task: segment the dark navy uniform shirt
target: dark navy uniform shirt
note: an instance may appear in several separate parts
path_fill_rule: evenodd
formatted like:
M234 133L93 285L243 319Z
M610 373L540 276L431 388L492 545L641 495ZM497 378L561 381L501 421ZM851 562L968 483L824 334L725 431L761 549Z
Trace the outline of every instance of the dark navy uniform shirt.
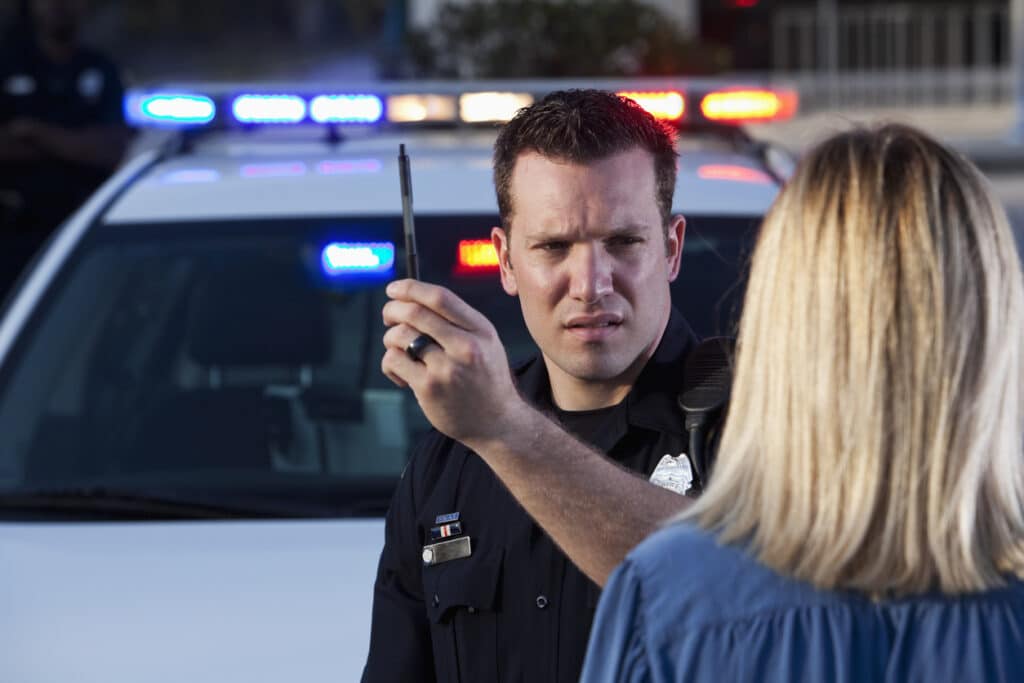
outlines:
M578 678L600 589L576 568L518 504L482 459L460 444L433 432L415 453L397 489L387 517L386 538L375 586L370 651L363 682L426 681L474 683L522 681L576 682ZM594 427L594 420L584 417L574 422L590 434L579 435L623 465L648 477L664 454L678 456L686 450L687 439L676 399L683 376L683 363L696 338L680 314L673 311L662 341L625 400ZM463 535L471 537L472 555L427 566L421 556L439 515L458 512ZM543 361L536 359L517 371L519 390L541 408L551 410L550 387Z
M8 40L0 49L0 126L17 119L28 118L71 129L108 125L115 126L124 124L123 103L124 89L117 70L111 61L92 49L80 47L67 63L54 63L46 57L33 41L26 37L21 40ZM17 192L31 209L30 225L48 230L89 196L108 175L110 170L54 159L46 159L39 161L0 164L0 189Z

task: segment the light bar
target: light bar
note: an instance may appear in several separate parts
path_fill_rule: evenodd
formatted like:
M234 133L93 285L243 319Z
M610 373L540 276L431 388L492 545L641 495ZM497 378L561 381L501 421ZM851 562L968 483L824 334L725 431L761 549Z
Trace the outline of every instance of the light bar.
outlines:
M725 164L706 164L698 167L697 172L698 177L702 179L741 182L760 184L773 184L771 177L762 171L744 166Z
M458 245L457 269L464 272L469 271L477 272L497 270L499 265L498 256L492 242L485 239L478 239L474 240L461 240Z
M388 120L395 123L403 123L439 121L454 121L457 114L455 97L448 95L423 95L405 94L389 96L387 100Z
M350 95L319 95L311 100L309 110L311 119L318 123L374 123L381 119L383 112L383 104L380 98L374 95L362 94Z
M245 94L234 98L232 106L232 112L236 120L241 123L298 123L306 119L307 105L303 98L292 95L267 95Z
M345 243L333 242L324 247L321 254L321 262L325 274L329 276L338 276L348 274L381 274L390 273L394 265L395 251L394 244L390 242L368 243Z
M651 92L637 92L626 91L617 93L618 95L632 100L658 119L674 121L680 119L685 111L685 101L682 93L675 91Z
M704 96L701 102L701 111L705 118L711 121L739 123L746 122L780 120L789 119L795 114L799 99L794 91L751 89L713 92Z
M125 100L124 111L127 122L136 125L201 125L212 121L216 113L216 107L212 99L201 95L181 93L149 93L147 94L131 94Z
M466 123L505 122L512 118L518 110L533 104L533 96L525 93L503 92L479 92L463 94L459 99L459 110L460 118Z

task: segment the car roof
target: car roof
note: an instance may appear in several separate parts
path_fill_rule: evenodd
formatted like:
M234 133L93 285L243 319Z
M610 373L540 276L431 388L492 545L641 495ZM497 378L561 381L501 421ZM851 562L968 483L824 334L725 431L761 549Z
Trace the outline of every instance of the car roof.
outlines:
M229 132L206 137L185 152L166 156L129 185L111 205L103 220L110 224L327 216L393 216L401 213L397 155L399 143L405 144L411 159L416 214L421 215L493 215L498 212L490 168L494 130L444 130L420 132L354 132L337 144L327 141L321 132L306 129L260 133ZM762 215L778 192L778 182L752 154L730 145L682 137L674 210L683 214Z

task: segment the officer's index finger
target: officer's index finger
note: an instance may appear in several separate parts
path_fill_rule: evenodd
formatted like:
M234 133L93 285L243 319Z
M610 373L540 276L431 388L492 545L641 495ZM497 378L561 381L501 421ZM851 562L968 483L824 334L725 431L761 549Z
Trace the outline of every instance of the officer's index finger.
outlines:
M488 323L486 317L445 287L412 279L396 280L389 284L386 291L387 295L392 298L416 303L432 311L457 327L471 332L485 330Z

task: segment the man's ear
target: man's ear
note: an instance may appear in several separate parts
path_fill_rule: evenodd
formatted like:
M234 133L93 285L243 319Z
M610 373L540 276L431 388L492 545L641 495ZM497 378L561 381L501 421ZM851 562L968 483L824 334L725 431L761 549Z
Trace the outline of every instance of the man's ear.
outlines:
M515 297L518 293L518 289L511 261L510 248L510 234L503 227L492 227L491 240L498 258L502 286L506 293Z
M684 243L686 224L685 218L681 215L674 215L671 220L667 231L666 248L666 256L668 263L669 282L675 281L679 273L681 258Z

